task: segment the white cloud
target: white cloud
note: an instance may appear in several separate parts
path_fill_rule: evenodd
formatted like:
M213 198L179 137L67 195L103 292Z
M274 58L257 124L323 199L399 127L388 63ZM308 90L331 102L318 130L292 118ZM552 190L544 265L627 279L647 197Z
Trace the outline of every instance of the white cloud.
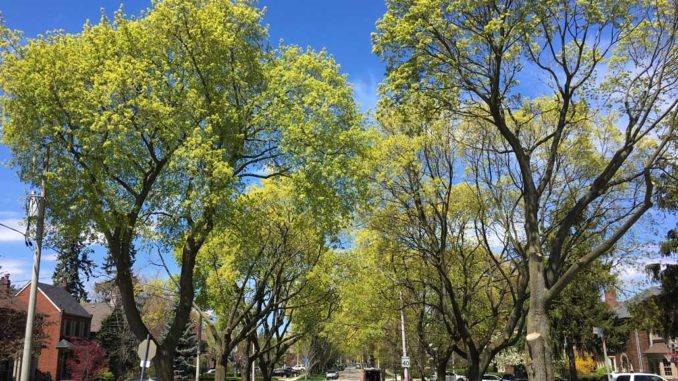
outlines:
M352 81L353 85L353 91L356 101L361 108L362 111L366 112L375 108L378 100L377 92L378 86L378 82L373 74L370 73L367 78L362 77Z
M0 257L0 274L10 274L14 278L19 277L23 278L29 276L30 268L30 263L24 260L11 259Z
M56 261L58 259L58 255L56 254L48 254L50 255L42 256L43 260L48 261Z
M623 281L640 281L647 279L646 265L658 263L662 265L672 264L676 264L676 262L670 258L658 257L654 257L641 257L637 258L631 263L626 262L620 265L615 269L619 277Z

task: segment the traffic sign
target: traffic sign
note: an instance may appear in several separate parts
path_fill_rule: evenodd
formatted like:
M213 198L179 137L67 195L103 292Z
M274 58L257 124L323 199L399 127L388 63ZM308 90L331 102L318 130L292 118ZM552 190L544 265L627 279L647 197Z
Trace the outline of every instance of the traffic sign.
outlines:
M151 361L145 361L141 360L140 363L140 367L145 368L150 368L151 365Z
M137 352L140 360L144 361L148 361L152 360L155 356L157 347L154 341L150 339L146 339L139 344Z
M410 366L410 358L407 356L402 356L401 360L401 364L403 368L409 368Z

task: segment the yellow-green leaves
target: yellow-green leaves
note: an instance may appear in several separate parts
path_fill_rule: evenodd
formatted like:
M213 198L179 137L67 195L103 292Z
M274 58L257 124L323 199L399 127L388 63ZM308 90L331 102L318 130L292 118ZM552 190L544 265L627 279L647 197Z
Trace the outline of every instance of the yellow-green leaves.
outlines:
M24 180L34 182L38 178L31 166L32 158L40 153L46 143L50 146L53 172L48 185L55 217L74 218L67 206L74 203L84 206L76 211L102 229L111 229L130 213L143 215L143 222L135 218L128 223L142 223L166 233L167 240L178 240L186 226L182 221L198 221L206 210L212 216L224 216L238 193L256 179L284 175L291 176L317 209L342 210L345 217L358 194L359 184L364 173L359 158L367 153L369 143L350 89L338 66L326 52L307 52L295 47L282 47L277 52L267 49L266 30L261 24L262 12L247 1L213 0L169 0L158 2L140 18L128 18L120 10L112 21L103 18L98 25L86 25L81 33L69 35L57 32L31 41L16 49L10 47L13 33L3 29L5 35L0 82L3 92L3 141L11 147Z

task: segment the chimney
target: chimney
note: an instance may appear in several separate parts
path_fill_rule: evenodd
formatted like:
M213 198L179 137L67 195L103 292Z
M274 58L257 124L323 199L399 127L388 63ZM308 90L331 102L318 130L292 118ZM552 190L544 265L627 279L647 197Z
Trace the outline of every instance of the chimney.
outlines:
M9 275L3 275L0 279L0 301L9 301L12 297L11 283L9 279Z
M605 302L606 303L608 307L613 308L617 307L618 303L616 295L616 288L613 286L608 286L604 292Z

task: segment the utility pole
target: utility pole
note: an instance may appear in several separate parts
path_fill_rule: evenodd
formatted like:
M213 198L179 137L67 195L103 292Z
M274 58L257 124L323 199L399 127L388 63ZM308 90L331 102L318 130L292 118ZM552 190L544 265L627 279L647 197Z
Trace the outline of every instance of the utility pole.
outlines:
M20 381L31 381L31 370L32 334L38 285L44 225L44 214L46 190L45 174L48 169L49 151L47 148L43 166L43 170L41 184L40 196L32 195L29 198L29 220L36 217L36 246L34 254L33 268L27 315L23 352L21 366Z
M404 310L404 303L402 294L401 290L399 294L401 303L401 309L400 313L401 317L401 321L402 343L402 348L403 358L407 358L406 341L405 327ZM403 381L409 381L409 376L408 367L403 367Z

